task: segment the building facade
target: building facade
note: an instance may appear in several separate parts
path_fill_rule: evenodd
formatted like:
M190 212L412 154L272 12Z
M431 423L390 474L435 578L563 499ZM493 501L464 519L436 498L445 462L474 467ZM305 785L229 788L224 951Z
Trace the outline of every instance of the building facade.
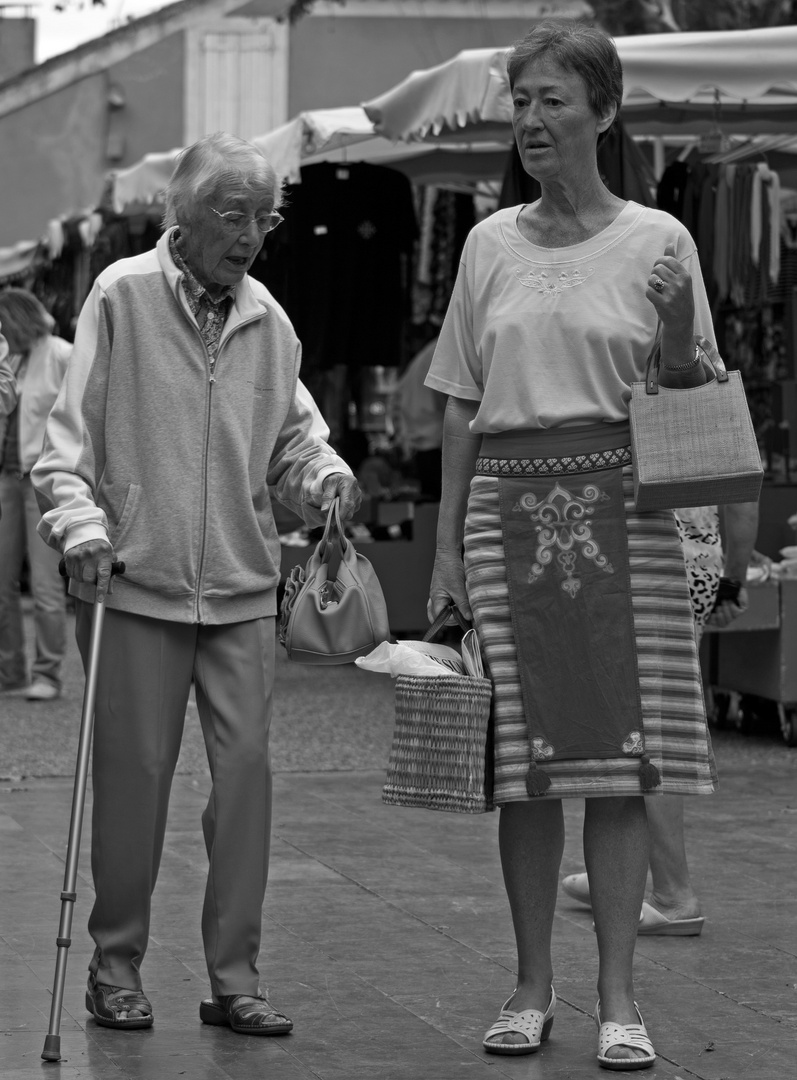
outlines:
M133 164L146 154L185 145L204 133L224 129L248 138L269 131L302 110L359 104L398 83L412 71L443 62L465 48L508 44L549 15L590 15L589 5L578 0L489 0L319 0L293 23L289 0L181 0L37 66L15 71L10 58L20 58L19 35L31 35L30 19L16 21L13 44L0 19L0 185L4 203L0 221L0 249L40 237L50 219L84 213L99 202L108 171Z

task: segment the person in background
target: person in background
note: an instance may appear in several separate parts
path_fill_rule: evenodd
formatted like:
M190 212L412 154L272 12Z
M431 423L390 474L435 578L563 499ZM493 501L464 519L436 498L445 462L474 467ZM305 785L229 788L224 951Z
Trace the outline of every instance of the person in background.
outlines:
M727 627L748 608L748 595L745 583L748 566L753 559L758 526L758 503L745 503L711 507L678 509L676 516L685 562L698 646L705 626ZM650 837L650 866L652 889L649 900L643 902L637 932L644 936L699 936L705 924L701 904L691 881L684 834L684 800L681 795L672 794L645 800ZM577 901L590 906L589 875L583 871L566 876L562 882L564 892ZM718 595L722 586L725 596Z
M17 391L15 375L9 361L9 349L5 338L2 333L2 323L0 323L0 422L12 412L16 405L17 399Z
M500 806L499 847L517 945L517 983L482 1041L487 1053L533 1054L549 1035L556 1010L551 939L564 843L563 798L585 798L584 844L598 948L597 1059L602 1068L617 1070L651 1068L657 1057L635 999L633 961L650 853L645 796L711 794L717 778L708 735L686 574L674 513L635 511L628 413L632 382L643 378L648 356L661 324L661 378L668 387L687 389L708 381L694 337L715 338L694 241L682 224L664 212L617 198L605 187L597 166L596 143L611 128L622 100L622 67L614 44L602 31L568 19L538 24L509 54L507 68L512 97L514 134L523 166L542 186L539 201L498 210L470 232L426 384L448 395L443 448L443 486L428 614L431 621L452 601L475 625L493 684L494 801Z
M98 680L93 756L92 864L96 896L88 927L96 945L89 966L86 1007L97 1023L117 1030L152 1026L153 1008L143 989L140 969L147 948L151 905L165 834L171 783L193 680L213 784L202 822L209 864L201 929L212 996L198 1006L201 1022L259 1036L288 1034L294 1025L264 997L258 967L271 828L271 775L269 751L280 547L272 509L272 495L311 525L321 524L336 497L344 520L357 511L361 496L352 471L326 442L329 432L299 377L301 347L288 317L264 287L247 274L268 233L279 224L281 191L275 171L253 144L220 132L192 143L180 156L166 193L165 231L154 250L110 265L97 279L78 319L74 352L61 394L48 421L44 450L33 474L43 515L39 532L64 557L76 606L76 638L86 664L94 597L107 603ZM182 1010L171 989L162 992L169 1016ZM126 564L109 590L114 559Z
M60 696L62 663L66 647L66 608L63 582L59 574L59 555L42 542L36 531L40 517L30 476L31 470L41 451L47 417L60 388L73 346L53 333L54 321L37 298L25 289L9 288L0 292L0 319L11 353L19 396L17 405L0 424L0 503L3 512L0 521L0 687L7 692L23 694L30 701L50 701ZM28 676L20 588L24 557L28 560L33 608L35 649L30 682Z

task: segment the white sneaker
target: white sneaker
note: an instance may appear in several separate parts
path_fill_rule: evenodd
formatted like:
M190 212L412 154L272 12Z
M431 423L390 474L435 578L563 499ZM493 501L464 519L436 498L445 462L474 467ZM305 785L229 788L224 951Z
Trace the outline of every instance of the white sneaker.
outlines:
M565 877L562 882L562 887L564 892L573 899L588 906L591 906L588 878L587 874L583 872L582 873L572 874Z
M60 696L60 690L50 683L41 680L37 680L28 688L25 694L27 700L32 701L48 701L56 699Z

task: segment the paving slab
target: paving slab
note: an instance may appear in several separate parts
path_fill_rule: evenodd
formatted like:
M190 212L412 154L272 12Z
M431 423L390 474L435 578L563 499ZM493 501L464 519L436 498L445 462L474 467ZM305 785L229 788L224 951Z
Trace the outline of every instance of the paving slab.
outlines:
M82 852L62 1025L62 1063L47 1066L39 1060L48 1022L71 780L63 778L18 781L0 786L0 858L2 862L0 1079L21 1080L55 1071L61 1078L219 1078L287 1080L392 1080L598 1077L594 1012L597 957L589 910L561 895L554 936L559 1006L550 1042L534 1057L507 1058L483 1054L480 1038L514 985L514 950L496 843L498 814L469 817L387 807L381 803L382 771L351 772L277 774L272 872L264 913L263 982L276 1004L295 1019L295 1033L280 1039L245 1037L199 1024L196 1007L208 990L198 922L206 867L199 819L209 790L206 775L180 776L175 783L161 877L153 901L152 940L143 970L157 1018L152 1031L120 1033L100 1028L86 1016L83 1004L85 968L91 947L84 927L92 896L87 849ZM696 939L640 938L636 963L638 995L660 1056L650 1080L784 1080L797 1060L797 968L795 828L795 760L786 748L754 786L738 763L727 766L719 795L689 803L689 845L696 881L708 913L704 934ZM566 803L567 838L563 872L580 868L582 804Z
M263 917L262 983L277 1007L295 1019L295 1031L285 1038L248 1038L198 1022L198 1003L208 990L199 923L206 868L200 818L210 787L195 713L190 707L186 737L173 793L160 878L153 901L151 943L142 971L157 1017L150 1031L120 1033L101 1028L86 1016L83 999L90 944L85 925L92 901L88 842L83 843L61 1028L63 1061L45 1065L40 1056L48 1025L82 683L72 661L65 697L54 705L0 709L0 1079L134 1080L263 1080L581 1080L606 1075L596 1064L595 991L597 955L590 911L561 893L553 930L558 1010L550 1041L533 1057L500 1057L483 1053L480 1040L514 985L515 951L497 849L498 814L470 816L388 807L380 801L392 725L390 680L348 668L315 670L289 664L278 654L275 727L275 803L271 873ZM686 831L691 867L707 918L700 938L639 938L636 957L637 995L659 1055L649 1080L782 1080L793 1075L797 1052L797 754L771 733L747 738L729 730L713 737L722 782L716 796L687 801ZM582 869L583 802L565 802L567 834L561 875Z

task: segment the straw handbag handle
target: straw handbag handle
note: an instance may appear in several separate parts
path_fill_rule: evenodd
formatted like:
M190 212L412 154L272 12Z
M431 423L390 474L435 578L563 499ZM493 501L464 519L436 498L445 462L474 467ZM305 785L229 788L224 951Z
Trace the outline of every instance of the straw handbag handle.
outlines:
M441 611L423 636L422 641L432 641L453 614L463 631L468 631L471 627L459 610L454 604L450 604Z
M659 374L661 355L660 326L654 344L648 358L645 379L646 393L650 395L658 394L659 386ZM702 352L711 365L718 382L728 382L728 375L726 367L715 346L707 339L701 336L695 336L694 340L696 345Z

